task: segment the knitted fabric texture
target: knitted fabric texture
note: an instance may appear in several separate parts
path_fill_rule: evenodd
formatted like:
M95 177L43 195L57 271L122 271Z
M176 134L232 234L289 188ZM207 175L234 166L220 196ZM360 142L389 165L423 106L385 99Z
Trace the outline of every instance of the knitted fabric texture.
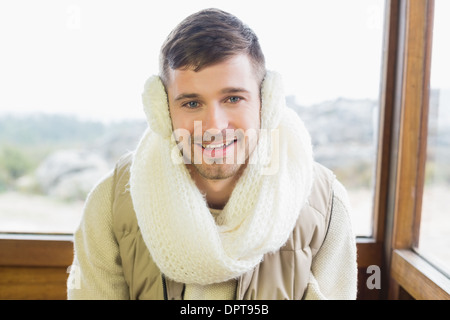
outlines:
M166 94L159 78L154 76L147 81L143 97L144 106L149 125L136 150L130 172L130 191L140 230L154 261L166 276L178 282L203 285L227 281L253 269L261 260L264 254L278 250L287 240L311 189L313 178L313 161L310 137L301 119L290 109L286 107L281 78L277 73L268 72L262 86L261 132L256 150L250 155L248 164L234 189L228 202L216 220L210 213L206 200L196 186L184 164L174 160L173 154L179 149L170 132L171 124Z

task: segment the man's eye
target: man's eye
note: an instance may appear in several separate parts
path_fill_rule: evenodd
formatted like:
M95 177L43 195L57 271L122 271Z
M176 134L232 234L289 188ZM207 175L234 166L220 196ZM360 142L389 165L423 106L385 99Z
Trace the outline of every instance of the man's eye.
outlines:
M229 102L234 103L236 103L240 101L242 99L239 97L231 97L227 100L229 100Z
M198 102L194 101L191 101L186 103L182 106L189 108L197 108L199 106Z

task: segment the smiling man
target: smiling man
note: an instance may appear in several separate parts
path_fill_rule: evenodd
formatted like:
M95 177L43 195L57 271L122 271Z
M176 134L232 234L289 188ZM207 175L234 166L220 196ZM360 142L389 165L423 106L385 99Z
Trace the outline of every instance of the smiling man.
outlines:
M122 158L112 173L99 182L87 199L83 218L75 236L75 258L68 281L68 297L74 299L354 299L356 295L356 245L349 218L349 206L346 191L330 171L314 161L310 137L300 118L285 105L282 82L278 74L266 70L264 58L256 35L235 16L217 9L207 9L187 17L170 34L161 49L160 74L152 77L146 82L143 94L144 109L149 126L134 152Z

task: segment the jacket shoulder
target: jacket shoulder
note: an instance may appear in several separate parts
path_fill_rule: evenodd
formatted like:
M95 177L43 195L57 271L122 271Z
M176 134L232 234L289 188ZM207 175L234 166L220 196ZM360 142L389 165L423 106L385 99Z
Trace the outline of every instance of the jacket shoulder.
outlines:
M304 206L301 210L293 231L287 243L281 250L303 250L309 246L313 255L319 250L325 238L328 228L331 216L333 201L333 185L335 177L331 170L318 163L314 163L314 178L311 191Z
M112 201L113 224L115 232L119 234L125 230L130 231L137 228L137 223L129 190L130 169L133 159L133 153L127 153L118 160L115 167L113 180Z
M328 216L331 211L333 196L333 185L335 180L335 176L332 171L319 163L315 162L313 167L314 173L314 178L312 187L311 192L306 203L324 216Z

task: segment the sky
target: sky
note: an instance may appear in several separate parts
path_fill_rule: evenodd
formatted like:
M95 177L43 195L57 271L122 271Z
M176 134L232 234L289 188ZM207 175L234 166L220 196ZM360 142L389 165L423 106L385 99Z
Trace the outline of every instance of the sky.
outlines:
M384 0L280 0L276 1L224 0L159 1L137 0L126 1L82 0L1 0L0 5L0 113L25 113L38 112L72 114L82 118L108 120L144 118L141 95L145 79L158 72L159 48L169 33L185 16L207 7L217 7L235 14L254 30L260 39L261 45L266 57L267 67L283 75L287 95L295 95L298 103L308 105L342 97L358 99L377 99L379 94L383 34Z

